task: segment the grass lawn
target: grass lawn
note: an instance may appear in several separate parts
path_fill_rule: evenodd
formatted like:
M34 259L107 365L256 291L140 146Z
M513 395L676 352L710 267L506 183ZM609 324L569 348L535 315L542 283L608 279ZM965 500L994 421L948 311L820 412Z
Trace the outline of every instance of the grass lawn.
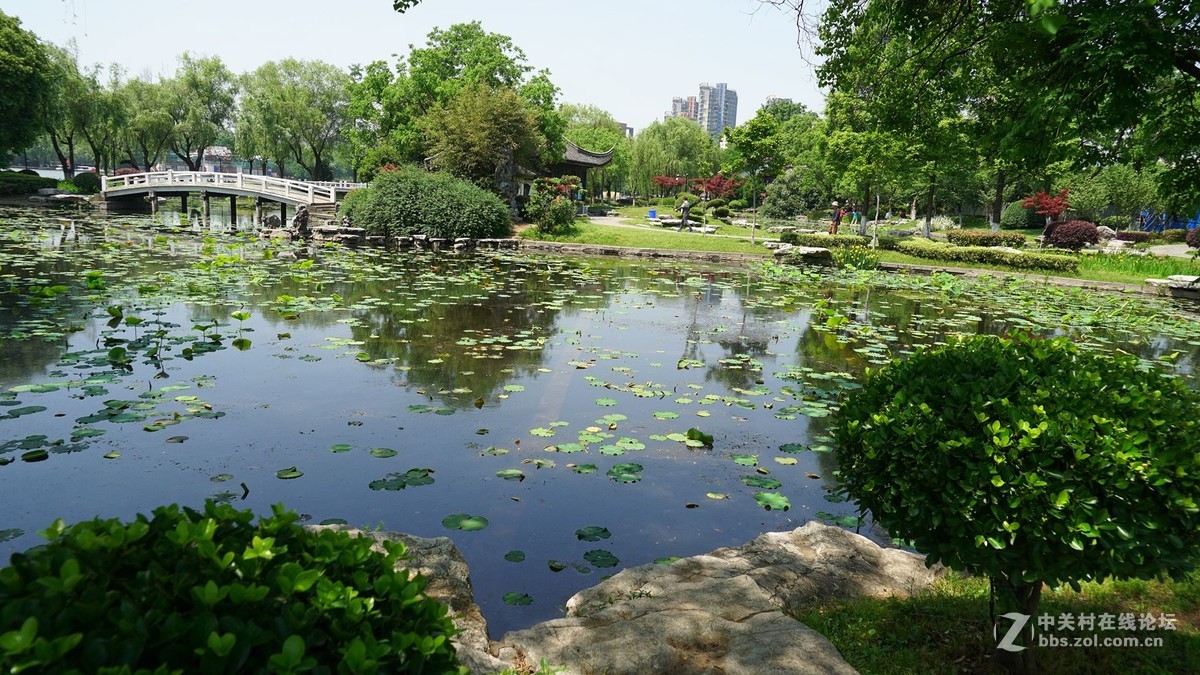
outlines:
M524 231L519 235L523 238L544 241L680 250L745 253L750 253L769 256L771 252L760 244L751 245L748 240L686 232L678 232L670 228L659 228L648 226L644 228L616 227L592 223L578 222L571 230L565 233L550 235L542 234L531 228Z
M988 265L957 261L952 263L921 258L894 251L879 251L880 262L945 267L954 267L1017 273L1036 277L1051 276L1111 282L1142 284L1148 278L1164 278L1170 275L1182 274L1200 276L1200 262L1184 258L1171 258L1152 256L1143 257L1117 254L1102 255L1098 254L1087 254L1080 256L1080 268L1074 273L1015 269L999 265Z
M988 584L986 579L951 576L937 582L931 590L908 599L862 599L816 603L794 608L788 613L829 638L849 663L865 675L921 673L1006 673L990 656L994 643L988 613ZM1040 647L1036 657L1043 673L1200 673L1200 584L1195 573L1182 581L1131 581L1082 584L1081 594L1066 588L1043 591L1039 614L1062 615L1142 613L1175 615L1177 630L1129 631L1048 630L1041 633L1061 637L1162 637L1162 647Z

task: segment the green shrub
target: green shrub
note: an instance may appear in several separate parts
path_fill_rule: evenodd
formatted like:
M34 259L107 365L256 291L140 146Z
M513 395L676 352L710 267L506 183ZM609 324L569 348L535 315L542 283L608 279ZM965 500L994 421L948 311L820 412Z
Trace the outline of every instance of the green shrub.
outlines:
M1042 583L1078 585L1083 580L1113 578L1152 578L1163 572L1181 573L1195 565L1200 547L1200 417L1200 394L1181 380L1142 366L1136 357L1085 352L1067 338L1046 340L1019 334L1011 338L975 336L930 349L866 374L861 389L850 393L835 419L839 488L894 536L910 541L934 563L991 577L1007 600L1016 602L1020 611L1035 616Z
M1012 232L994 232L987 230L951 230L946 233L948 241L953 244L961 246L1005 246L1017 248L1022 248L1026 243L1026 239L1023 234Z
M676 209L680 207L685 198L689 201L692 210L698 210L702 208L702 200L696 195L685 192L675 197L673 204Z
M1037 214L1033 208L1026 208L1019 202L1014 202L1005 209L1001 217L1000 227L1005 230L1018 229L1039 229L1045 226L1045 218Z
M94 194L100 191L101 187L101 180L98 174L94 172L83 172L75 175L72 180L73 184L78 188L79 192L86 194Z
M23 195L36 193L40 189L57 187L58 181L53 178L45 178L38 176L32 176L17 172L0 171L0 195Z
M26 168L18 171L18 173L25 175L34 176L40 176L36 170Z
M922 258L950 262L968 262L984 264L1005 265L1013 268L1073 272L1078 269L1078 261L1072 256L1024 252L1018 253L987 247L956 246L951 244L930 241L922 238L900 241L896 250L909 255Z
M903 239L899 237L890 235L881 234L876 237L877 248L885 250L896 250Z
M799 233L789 231L780 234L780 241L784 243L801 246L830 248L858 246L866 247L871 239L859 235L847 234L836 235Z
M1145 242L1155 238L1153 233L1138 231L1124 231L1116 233L1116 239L1135 243Z
M1130 226L1131 222L1127 216L1114 215L1112 216L1107 216L1100 219L1100 225L1108 227L1116 231L1127 229Z
M401 544L384 542L385 555L371 551L372 537L355 538L334 530L310 531L297 526L298 516L278 506L255 526L252 513L208 502L202 512L174 505L154 510L152 519L139 515L133 523L99 519L68 526L57 520L45 533L50 543L12 557L11 567L0 570L0 668L5 672L249 672L467 672L459 667L449 638L456 632L444 605L423 596L426 580L393 568L405 551Z
M716 209L727 206L727 202L723 199L718 197L713 199L708 200L707 204L707 208L715 211Z
M511 222L508 208L497 196L473 184L444 173L430 173L416 167L405 167L381 172L364 192L365 196L356 197L349 210L352 224L366 229L369 235L408 236L418 234L451 239L459 237L486 238L509 236Z
M1170 243L1181 243L1185 241L1188 231L1182 228L1164 229L1160 234L1163 241Z
M352 190L345 195L342 201L338 203L337 211L339 216L344 216L349 217L351 223L356 223L365 222L364 210L371 199L371 193L369 189L362 189Z
M1074 220L1063 223L1057 223L1053 229L1046 236L1045 243L1055 247L1073 250L1080 250L1086 243L1095 244L1099 242L1099 234L1096 224L1083 220Z
M530 197L526 210L528 218L537 225L539 231L546 233L562 232L573 224L575 216L575 204L570 197L579 189L580 179L575 176L566 176L561 178L538 178L534 184L534 190Z
M726 220L730 218L731 212L729 208L725 206L718 206L712 209L712 216L719 219Z
M750 205L745 200L739 199L734 199L729 202L728 206L731 210L738 211L745 210Z

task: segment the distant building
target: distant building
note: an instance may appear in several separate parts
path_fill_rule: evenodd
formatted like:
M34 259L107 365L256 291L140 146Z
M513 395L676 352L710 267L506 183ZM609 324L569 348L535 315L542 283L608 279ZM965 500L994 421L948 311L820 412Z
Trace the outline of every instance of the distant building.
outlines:
M629 126L622 122L617 122L621 130L627 137L632 138L634 135L634 127Z
M719 138L724 128L736 126L737 102L737 95L736 91L729 89L726 83L718 83L714 86L706 82L700 84L700 90L698 99L699 107L699 124L715 139Z
M791 98L776 97L776 96L771 95L767 96L765 101L764 106L768 106L777 101L788 103L793 103Z
M676 117L682 117L699 122L699 108L696 96L690 96L685 98L681 97L674 97L672 100L672 109L664 114L664 120Z

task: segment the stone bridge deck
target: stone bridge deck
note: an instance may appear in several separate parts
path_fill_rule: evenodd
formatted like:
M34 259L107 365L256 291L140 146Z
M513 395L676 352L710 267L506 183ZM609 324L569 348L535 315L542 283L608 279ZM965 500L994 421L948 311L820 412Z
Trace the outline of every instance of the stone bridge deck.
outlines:
M315 204L335 203L339 195L366 185L357 183L308 182L242 173L171 171L163 171L101 177L101 195L106 199L149 193L184 193L199 192L239 196L258 197L283 204L311 206Z

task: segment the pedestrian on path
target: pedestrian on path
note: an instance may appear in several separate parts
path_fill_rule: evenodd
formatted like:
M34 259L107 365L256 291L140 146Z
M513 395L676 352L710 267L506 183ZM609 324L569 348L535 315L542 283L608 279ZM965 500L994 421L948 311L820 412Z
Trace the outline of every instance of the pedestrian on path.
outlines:
M838 201L832 202L831 223L829 227L828 234L833 235L837 235L844 213L840 206Z
M681 213L681 223L677 231L682 231L683 227L687 226L691 206L687 198L685 198L679 209Z

